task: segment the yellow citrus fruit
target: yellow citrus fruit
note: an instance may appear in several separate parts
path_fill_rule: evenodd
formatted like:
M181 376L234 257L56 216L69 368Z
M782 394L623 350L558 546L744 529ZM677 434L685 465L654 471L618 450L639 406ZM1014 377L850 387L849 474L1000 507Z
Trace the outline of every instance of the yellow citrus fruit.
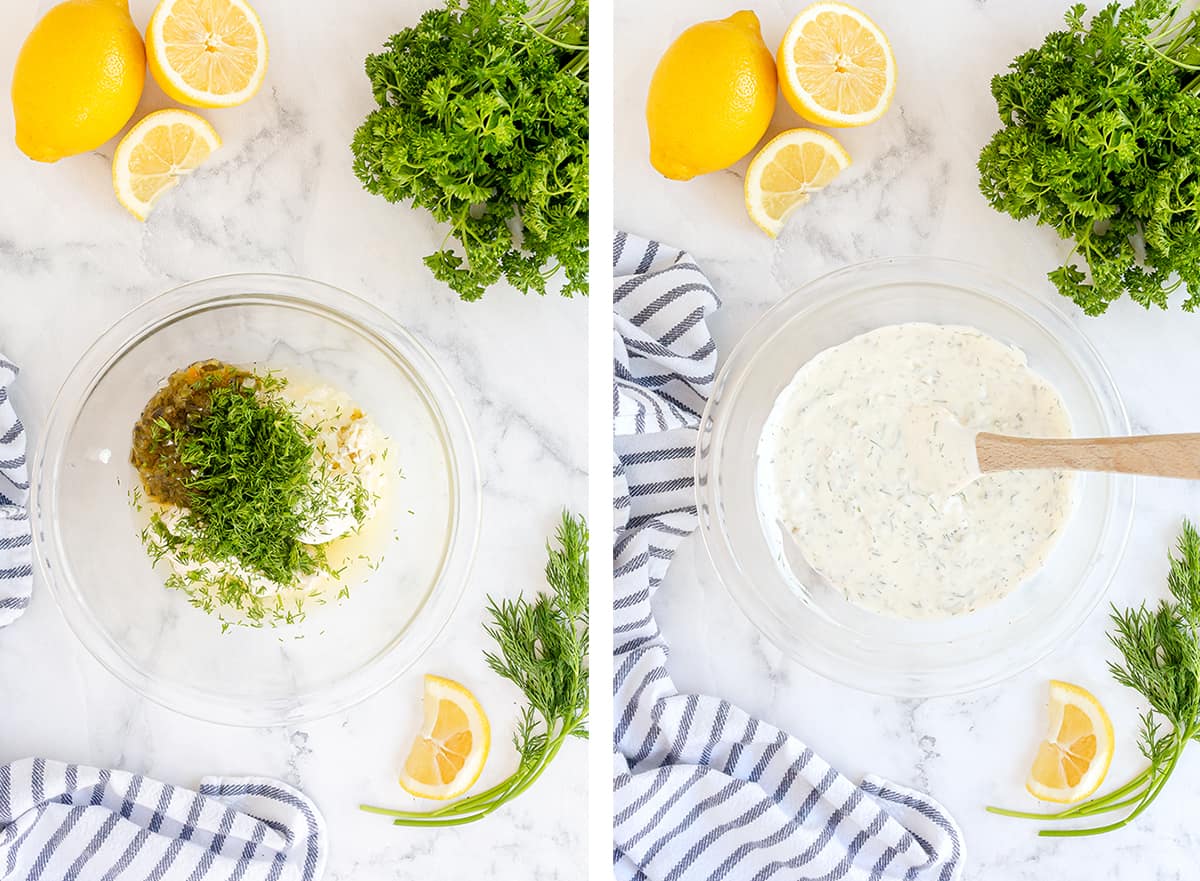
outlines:
M812 193L822 189L852 163L849 155L833 137L819 130L800 128L781 133L766 144L750 163L745 180L745 198L747 211L752 220L772 237L777 235L791 212L808 201Z
M11 94L14 113L16 145L30 158L47 163L95 149L116 135L134 113L142 93L145 76L145 52L141 36L131 19L126 0L69 0L50 9L28 35L18 55L13 75Z
M268 47L261 20L246 0L160 0L146 30L146 49L151 73L164 92L180 103L203 108L232 107L248 101L262 85L268 64Z
M1062 803L1077 802L1090 796L1103 782L1112 759L1114 748L1113 728L1107 712L1090 692L1074 684L1053 680L1050 684L1049 723L1047 738L1040 744L1026 784L1028 791L1039 799Z
M812 123L834 127L861 126L879 119L890 106L896 87L896 63L891 47L882 31L861 11L841 2L817 2L801 11L791 23L777 52L778 74L783 96L801 117Z
M469 690L457 682L437 676L427 675L424 680L423 710L424 716L422 726L405 761L399 782L405 790L416 796L433 799L451 799L467 791L479 777L490 749L490 725L482 707Z
M758 17L751 11L740 11L723 20L701 22L685 30L663 54L651 80L646 107L651 164L668 179L684 180L730 166L751 151L765 133L775 108L777 83L774 60L762 39Z
M220 138L209 123L192 112L180 109L166 109L149 114L130 129L118 145L113 162L113 182L118 201L139 219L144 221L161 194L178 185L180 178L201 165L221 144Z

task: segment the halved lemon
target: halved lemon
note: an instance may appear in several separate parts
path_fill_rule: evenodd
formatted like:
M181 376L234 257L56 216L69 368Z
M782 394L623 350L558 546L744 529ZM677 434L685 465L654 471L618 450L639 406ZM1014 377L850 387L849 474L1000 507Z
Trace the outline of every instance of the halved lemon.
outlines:
M268 47L261 20L246 0L161 0L150 20L146 34L146 55L151 74L166 93L180 103L203 108L230 107L244 103L256 93L264 81L268 60Z
M399 782L404 789L415 796L433 799L451 799L467 791L479 777L490 749L490 725L482 707L469 690L453 680L426 674L424 681L423 709L424 715L422 726L405 761Z
M212 125L196 114L180 109L166 109L149 114L135 125L120 142L114 154L113 167L113 182L118 201L139 219L144 221L161 195L178 184L181 177L198 168L222 143Z
M1047 739L1040 744L1026 784L1028 791L1039 799L1061 803L1077 802L1090 796L1101 784L1107 773L1114 752L1114 737L1112 723L1105 709L1091 693L1076 685L1052 679L1050 683L1049 724Z
M792 22L784 36L777 54L778 77L784 97L801 117L812 123L835 127L863 126L882 117L890 105L895 91L897 74L895 59L887 38L874 22L858 9L840 2L818 2L801 11Z
M749 164L745 181L745 198L747 210L752 220L772 237L776 236L791 212L808 201L812 193L822 189L852 163L850 157L837 141L826 133L811 129L799 128L781 133L766 144Z

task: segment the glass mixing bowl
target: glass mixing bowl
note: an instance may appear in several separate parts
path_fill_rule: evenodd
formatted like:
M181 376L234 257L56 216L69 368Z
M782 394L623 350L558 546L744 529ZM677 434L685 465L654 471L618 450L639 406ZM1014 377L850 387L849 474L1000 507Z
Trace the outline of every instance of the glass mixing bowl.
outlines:
M228 275L184 285L150 300L121 319L86 352L67 378L52 408L35 458L32 512L36 552L42 572L71 628L91 653L122 681L158 703L203 720L238 725L291 724L346 708L385 686L420 657L446 624L463 591L475 551L481 505L478 469L467 421L443 373L417 341L381 311L344 291L308 279L275 275ZM304 624L294 627L222 630L218 619L190 606L182 592L165 589L163 565L155 570L139 540L140 516L131 505L130 490L141 483L129 459L132 428L149 398L172 371L207 358L299 371L347 392L391 439L389 460L404 477L390 482L394 500L378 510L392 520L381 546L382 564L341 603L310 607Z
M878 327L910 322L968 325L1025 351L1032 369L1055 385L1068 408L1076 436L1128 435L1128 421L1114 383L1094 348L1057 308L978 267L955 261L930 258L891 258L851 266L814 280L768 311L739 342L722 368L702 417L695 464L698 507L702 536L721 579L750 620L783 651L819 674L859 689L902 697L924 697L964 692L998 682L1035 663L1072 635L1102 599L1123 553L1132 522L1134 479L1106 474L1077 475L1073 515L1043 568L1001 601L965 616L939 621L909 621L876 615L854 606L810 570L803 576L773 554L756 502L756 452L762 429L776 398L802 364L821 351Z

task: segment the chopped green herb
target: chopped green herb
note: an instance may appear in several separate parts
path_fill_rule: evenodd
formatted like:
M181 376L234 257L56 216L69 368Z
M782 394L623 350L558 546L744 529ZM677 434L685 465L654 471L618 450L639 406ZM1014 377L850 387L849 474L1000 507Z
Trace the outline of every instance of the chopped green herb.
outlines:
M157 395L135 432L135 459L148 490L164 489L172 501L187 499L167 514L155 512L141 539L155 562L168 556L195 569L167 576L166 586L186 592L192 605L211 613L220 608L236 610L244 622L257 627L267 621L293 623L304 618L303 596L286 609L279 594L271 605L261 580L295 587L302 577L322 572L335 576L321 547L303 541L309 524L349 513L361 526L372 498L355 473L334 473L323 455L315 455L314 443L320 427L304 424L290 402L281 393L287 380L273 374L254 375L217 362L202 362L171 377L172 402L185 402L170 412L172 419L148 411L163 404Z

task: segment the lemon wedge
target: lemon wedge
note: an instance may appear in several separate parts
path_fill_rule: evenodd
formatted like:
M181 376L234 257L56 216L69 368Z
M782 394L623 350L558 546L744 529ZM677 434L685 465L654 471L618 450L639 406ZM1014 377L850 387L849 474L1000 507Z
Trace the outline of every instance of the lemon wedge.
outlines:
M120 142L114 154L113 167L113 183L118 201L140 220L145 220L162 194L177 185L181 177L201 165L221 144L221 140L211 125L196 114L181 109L168 109L149 114L135 125Z
M246 0L161 0L150 20L146 34L146 53L151 74L166 93L180 103L203 108L232 107L248 101L262 85L268 64L268 47L261 20Z
M821 131L801 128L784 132L769 141L749 164L745 180L745 203L750 218L772 237L776 237L791 212L808 201L812 193L822 189L852 163L849 155L833 137Z
M1046 739L1040 744L1026 784L1028 791L1039 799L1053 802L1070 803L1083 800L1096 791L1106 776L1114 751L1113 725L1105 709L1091 693L1076 685L1052 679L1050 683L1049 725Z
M406 759L399 781L401 786L412 795L432 799L450 799L465 793L477 780L487 759L490 746L490 725L482 707L469 690L453 680L427 674L424 680L423 723Z
M801 11L788 27L777 54L778 79L785 99L800 116L811 123L834 127L860 126L878 120L890 106L896 87L896 62L887 38L874 22L858 9L841 2L817 2Z

